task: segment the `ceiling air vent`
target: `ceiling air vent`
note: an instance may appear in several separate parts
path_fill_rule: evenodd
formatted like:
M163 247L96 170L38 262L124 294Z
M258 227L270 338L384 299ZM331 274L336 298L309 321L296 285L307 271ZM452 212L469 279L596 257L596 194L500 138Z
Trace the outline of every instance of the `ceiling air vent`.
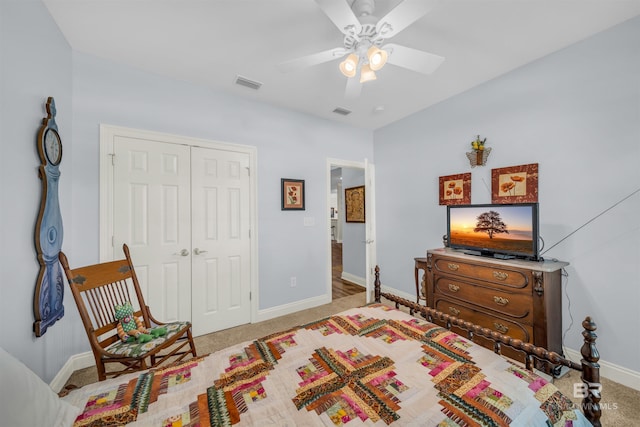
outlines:
M333 111L333 113L339 114L344 116L349 115L352 111L345 108L340 107L336 107Z
M262 83L260 82L255 81L239 75L236 78L235 83L239 85L247 87L252 89L257 90L262 86Z

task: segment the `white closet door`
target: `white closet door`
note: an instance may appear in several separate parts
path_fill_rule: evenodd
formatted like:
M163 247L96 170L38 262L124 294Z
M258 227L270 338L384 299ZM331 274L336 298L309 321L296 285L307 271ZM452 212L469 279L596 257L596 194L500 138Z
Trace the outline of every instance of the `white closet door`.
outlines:
M190 147L144 139L119 136L114 139L114 196L113 200L114 218L114 258L122 258L122 244L126 242L131 251L132 258L146 301L155 317L162 321L186 320L191 319L191 293L190 158Z
M191 163L192 189L192 252L193 332L195 336L247 323L251 314L250 297L251 270L250 253L250 204L249 153L192 147Z

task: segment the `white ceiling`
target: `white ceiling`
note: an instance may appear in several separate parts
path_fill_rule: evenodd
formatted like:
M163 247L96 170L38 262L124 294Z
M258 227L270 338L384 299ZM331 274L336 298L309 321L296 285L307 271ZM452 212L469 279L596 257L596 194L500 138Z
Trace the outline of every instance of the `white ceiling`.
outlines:
M426 15L391 39L395 43L444 56L446 60L432 75L424 75L389 64L377 73L378 79L363 85L361 95L355 99L345 99L346 78L338 70L339 60L284 74L275 67L280 62L343 45L343 35L313 0L43 0L57 24L73 49L169 77L206 86L244 97L368 129L379 128L564 47L640 14L640 0L442 0ZM382 17L401 0L376 0L376 16ZM257 91L235 84L237 74L264 84ZM337 106L353 111L348 117L332 113Z

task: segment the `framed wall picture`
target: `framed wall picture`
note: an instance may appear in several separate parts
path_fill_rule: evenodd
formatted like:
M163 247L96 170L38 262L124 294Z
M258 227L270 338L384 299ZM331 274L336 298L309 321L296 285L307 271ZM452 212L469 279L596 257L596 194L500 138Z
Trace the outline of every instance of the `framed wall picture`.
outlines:
M450 205L471 204L471 173L463 173L459 174L439 177L439 205Z
M281 178L281 210L305 210L305 181L303 180Z
M492 203L500 204L511 203L532 203L538 201L538 163L492 169L491 177L492 187Z
M365 186L358 186L345 189L345 221L347 222L364 223L366 219L365 212Z

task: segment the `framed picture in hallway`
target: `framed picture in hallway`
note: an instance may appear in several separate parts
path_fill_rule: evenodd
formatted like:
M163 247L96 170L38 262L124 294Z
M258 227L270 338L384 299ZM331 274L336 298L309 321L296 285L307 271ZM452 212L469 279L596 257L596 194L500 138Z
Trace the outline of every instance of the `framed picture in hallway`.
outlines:
M345 221L348 222L365 223L365 186L354 187L345 189Z
M281 178L281 210L305 210L305 181L303 180Z

